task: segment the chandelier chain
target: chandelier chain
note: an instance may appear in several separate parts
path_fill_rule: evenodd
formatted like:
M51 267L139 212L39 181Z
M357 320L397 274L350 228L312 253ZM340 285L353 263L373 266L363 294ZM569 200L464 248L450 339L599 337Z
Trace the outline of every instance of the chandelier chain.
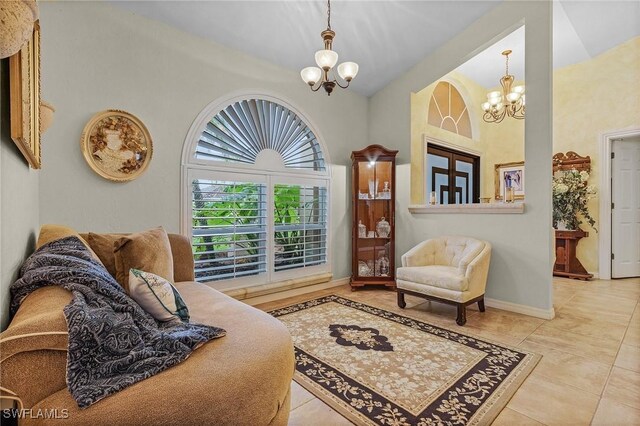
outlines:
M331 9L330 0L327 0L327 28L330 29L331 29L331 20L330 22L331 16Z
M509 55L506 55L506 75L509 75Z

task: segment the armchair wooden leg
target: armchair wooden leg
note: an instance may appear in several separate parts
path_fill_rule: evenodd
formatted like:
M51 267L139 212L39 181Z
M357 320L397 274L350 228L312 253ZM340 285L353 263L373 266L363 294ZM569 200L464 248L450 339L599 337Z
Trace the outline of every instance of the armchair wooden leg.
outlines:
M456 322L459 326L463 326L466 322L466 309L465 305L461 304L457 304L457 315Z
M485 312L485 307L484 298L483 298L476 303L478 303L478 307L480 312Z
M399 307L403 309L406 307L406 303L404 297L404 293L400 292L402 291L397 290L397 303Z

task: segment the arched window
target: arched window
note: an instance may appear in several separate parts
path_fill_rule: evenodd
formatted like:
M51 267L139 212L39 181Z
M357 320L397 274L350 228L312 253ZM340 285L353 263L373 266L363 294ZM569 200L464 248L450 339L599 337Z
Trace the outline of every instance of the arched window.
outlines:
M328 271L328 202L329 174L322 145L307 119L284 101L268 96L244 96L210 104L198 117L189 132L183 153L183 232L191 236L195 261L196 281L214 282L215 287L222 289L263 284Z
M438 127L468 138L472 138L472 131L469 113L463 98L457 89L450 82L442 81L436 85L430 100L428 115L428 124Z

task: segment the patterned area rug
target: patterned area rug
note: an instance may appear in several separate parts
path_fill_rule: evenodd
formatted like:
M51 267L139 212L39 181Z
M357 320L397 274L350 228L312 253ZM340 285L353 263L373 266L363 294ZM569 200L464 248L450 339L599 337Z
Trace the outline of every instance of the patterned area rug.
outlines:
M454 331L334 295L330 295L269 312L287 326L294 340L296 361L295 380L309 391L356 424L369 425L483 425L491 423L538 362L539 356L526 351L462 334L464 328Z

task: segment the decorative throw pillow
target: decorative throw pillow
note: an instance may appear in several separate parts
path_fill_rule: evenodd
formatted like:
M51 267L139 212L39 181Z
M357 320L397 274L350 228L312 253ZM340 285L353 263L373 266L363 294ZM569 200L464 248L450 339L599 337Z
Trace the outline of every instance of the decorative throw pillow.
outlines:
M184 322L189 322L189 314L188 309L177 289L167 280L157 275L131 268L129 274L129 294L143 309L159 321L170 321L178 318Z
M149 272L159 276L171 282L173 281L173 261L171 248L167 233L161 226L147 231L126 235L115 241L114 250L116 269L116 279L123 287L128 294L129 292L128 282L129 278L129 272L131 268Z
M102 233L100 234L89 232L87 236L87 239L90 246L97 255L109 273L115 278L116 276L116 266L114 248L116 241L128 234L122 234Z
M84 244L95 259L100 263L102 262L99 256L93 251L88 243L82 238L78 232L71 228L63 225L50 224L46 224L41 227L38 239L36 245L36 249L50 242L67 237L74 236L80 239L80 241Z

